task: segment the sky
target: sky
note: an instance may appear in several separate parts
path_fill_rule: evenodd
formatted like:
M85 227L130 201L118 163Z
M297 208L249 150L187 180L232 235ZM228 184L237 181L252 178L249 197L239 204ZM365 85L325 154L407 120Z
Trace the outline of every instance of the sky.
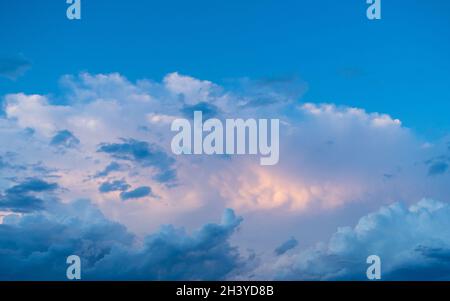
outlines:
M386 1L383 5L383 19L372 23L365 17L366 1L351 0L344 4L339 1L200 1L85 1L82 22L68 22L64 13L67 6L64 1L19 1L0 1L2 49L2 56L21 55L32 63L33 67L26 78L14 83L2 81L1 90L7 92L20 90L47 93L57 91L57 81L61 74L75 74L83 70L95 73L106 73L127 70L127 78L134 80L142 78L160 79L167 73L177 71L181 73L222 83L228 80L245 77L261 79L283 78L297 76L310 83L308 94L304 96L308 101L337 102L354 106L363 106L371 111L380 111L402 117L407 126L416 129L424 134L441 135L450 127L445 111L437 108L444 107L448 110L450 61L448 55L450 49L449 2L441 0L427 1L414 0Z
M443 0L382 1L382 20L367 20L365 0L275 1L271 0L187 1L82 1L81 20L67 20L65 1L0 0L0 255L0 270L9 270L0 279L37 280L65 280L65 257L76 253L82 258L84 279L124 279L147 280L200 279L321 279L326 280L365 279L366 257L376 253L382 258L385 280L450 280L450 237L448 233L450 141L450 2ZM218 118L280 118L280 163L270 167L259 166L259 159L249 156L175 156L170 149L172 119L187 116L199 108ZM126 260L129 264L118 268L115 262Z

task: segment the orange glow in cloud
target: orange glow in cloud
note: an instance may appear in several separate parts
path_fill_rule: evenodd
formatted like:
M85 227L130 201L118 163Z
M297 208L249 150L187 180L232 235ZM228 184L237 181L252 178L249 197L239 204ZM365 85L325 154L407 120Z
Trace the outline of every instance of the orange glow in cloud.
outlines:
M331 209L337 207L353 200L363 193L362 187L342 181L342 183L334 182L336 183L325 182L312 184L298 176L287 175L276 171L255 166L247 168L238 175L228 173L214 176L211 182L212 185L216 186L223 198L227 200L232 208L244 210L266 210L280 208L284 208L290 211L304 211L313 206L318 206L327 209Z

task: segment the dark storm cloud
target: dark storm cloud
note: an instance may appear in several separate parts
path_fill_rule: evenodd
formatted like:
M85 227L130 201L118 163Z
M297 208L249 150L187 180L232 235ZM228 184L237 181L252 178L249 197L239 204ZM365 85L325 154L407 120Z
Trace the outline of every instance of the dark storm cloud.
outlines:
M22 216L12 215L6 217L0 227L0 280L66 280L66 257L73 254L80 256L82 263L82 280L214 280L226 278L228 274L243 264L236 248L230 246L229 239L241 222L241 218L235 216L233 210L226 210L221 224L207 224L191 234L182 229L170 225L164 226L157 232L146 237L142 244L136 245L136 237L121 224L108 220L99 209L86 200L80 200L68 204L54 203L44 212L36 212Z

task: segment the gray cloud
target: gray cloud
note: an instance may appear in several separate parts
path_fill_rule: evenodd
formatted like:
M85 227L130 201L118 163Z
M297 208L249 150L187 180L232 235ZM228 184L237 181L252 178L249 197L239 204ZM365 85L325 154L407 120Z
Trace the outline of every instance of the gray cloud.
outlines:
M73 133L67 130L61 130L56 133L53 137L50 143L50 145L55 146L67 148L73 148L80 144L80 140L76 137L73 134Z
M284 254L290 250L295 248L298 244L298 241L293 237L292 237L276 248L274 251L277 256L283 255Z
M276 271L276 278L298 280L367 280L366 275L367 264L365 259L370 255L378 255L382 261L382 280L450 280L450 204L429 200L423 200L409 208L397 203L383 208L360 219L357 225L353 228L347 227L339 228L327 244L321 244L315 247L286 258L283 267Z
M24 213L42 210L44 209L44 201L36 197L31 195L11 194L7 194L0 197L0 211L7 211L20 213Z
M59 186L54 183L48 183L40 179L30 178L21 183L14 186L8 189L6 189L4 193L0 195L0 210L4 211L8 211L20 213L24 213L42 210L44 209L44 202L42 199L35 196L34 193L38 193L49 192L54 190Z
M156 145L144 141L140 141L133 139L127 139L121 138L122 143L102 143L99 147L97 151L107 153L115 158L135 162L143 166L153 167L158 171L155 179L165 183L173 182L176 178L176 172L173 166L176 161L160 148Z
M142 186L130 191L125 191L120 194L121 199L124 200L142 198L148 196L154 196L150 187L146 186Z
M115 191L124 191L126 190L131 186L128 184L123 180L116 180L111 182L106 182L102 183L99 187L99 191L103 193L105 193Z
M98 172L94 177L104 177L108 176L111 172L118 171L121 169L121 165L116 162L112 162L108 164L103 170Z
M192 119L195 111L201 111L204 119L209 119L215 117L219 114L219 108L213 104L212 104L205 102L201 102L194 105L185 105L181 110L181 111L186 118Z
M0 227L0 258L0 280L65 280L66 257L73 254L81 256L83 280L213 280L222 279L242 264L238 251L230 245L229 239L239 225L242 219L235 216L233 210L226 210L221 224L207 224L190 235L183 229L178 229L170 225L164 226L157 232L146 237L140 247L136 243L136 237L121 224L108 220L100 211L88 201L80 200L65 204L58 202L51 204L45 213L36 212L22 216L14 215L6 216Z
M23 182L12 187L6 190L6 193L11 194L23 194L31 192L41 192L54 190L59 186L55 183L49 183L44 181L40 179L33 178L29 178Z

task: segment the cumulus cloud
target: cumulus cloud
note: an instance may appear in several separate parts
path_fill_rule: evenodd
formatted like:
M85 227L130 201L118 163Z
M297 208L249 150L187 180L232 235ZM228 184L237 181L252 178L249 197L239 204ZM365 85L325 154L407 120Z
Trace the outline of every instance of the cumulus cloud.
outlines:
M449 230L450 212L450 206L446 203L425 199L408 207L400 203L395 203L361 218L354 228L348 227L339 228L327 243L321 243L316 246L293 255L286 254L278 259L275 263L261 268L260 272L264 271L277 279L304 280L366 280L366 258L371 255L378 255L381 259L383 280L450 280L450 234Z
M94 75L84 73L77 76L65 76L62 81L67 91L65 105L52 105L52 100L40 95L13 94L5 97L7 118L23 128L33 128L36 138L49 139L78 145L80 152L71 156L83 155L95 162L102 162L104 170L98 169L90 174L96 177L107 177L110 171L122 177L140 177L134 184L142 186L149 184L157 190L165 190L152 183L145 183L144 175L149 173L155 182L172 189L176 183L198 188L205 180L210 185L201 190L208 190L207 195L219 193L228 206L248 211L281 208L296 211L304 211L314 207L332 208L355 202L366 201L369 193L373 201L386 199L395 183L400 189L390 199L412 199L417 191L408 192L405 187L420 180L429 172L415 163L435 154L436 147L422 148L423 142L401 124L400 120L385 114L367 112L362 109L328 104L298 104L297 99L305 88L298 80L275 80L244 84L240 91L227 91L215 84L176 73L168 74L161 83L144 80L133 83L117 73L106 75L102 74ZM225 169L221 161L225 158L174 157L170 155L170 121L177 117L191 115L196 108L218 118L280 118L282 122L279 164L270 170L259 167L250 157L244 158L230 157ZM252 91L258 88L276 107L268 105L257 106L245 105L257 98ZM204 169L195 186L196 179L186 178L199 163ZM121 162L122 170L115 166L110 170L105 161L109 159L102 154ZM428 195L430 191L421 191L422 196L442 198L442 195ZM168 195L169 190L157 191L158 195ZM390 175L391 185L386 185L386 175ZM246 90L248 98L242 96Z
M243 219L236 217L232 210L226 210L221 224L207 224L189 235L182 229L177 229L172 226L165 226L157 233L150 235L145 239L143 247L139 250L125 254L121 251L114 252L105 260L99 261L96 265L97 272L101 275L110 275L114 278L124 279L121 275L127 275L132 279L147 279L182 280L190 279L195 280L219 280L224 279L231 273L244 264L236 248L230 245L228 241L230 237L236 230ZM118 267L115 263L122 258L126 258L130 264Z
M167 75L164 79L164 84L170 92L180 97L181 97L182 102L189 105L193 105L199 103L209 103L214 98L214 94L220 91L218 86L209 81L204 80L200 80L187 76L182 75L176 72Z
M223 87L211 82L176 73L167 74L161 82L145 79L132 82L119 73L105 74L82 73L61 78L62 91L58 96L17 93L4 96L4 115L0 119L0 140L9 142L0 144L0 188L5 205L0 210L10 213L28 204L36 204L26 212L43 211L47 205L43 194L53 194L66 200L88 198L109 218L119 222L140 235L155 231L162 224L171 223L197 229L202 221L231 207L246 218L246 225L235 238L244 249L256 242L258 251L274 254L274 249L279 243L279 237L296 236L304 248L330 234L338 224L345 224L378 207L399 200L407 202L425 197L449 202L449 174L445 166L449 155L448 139L425 141L404 125L398 117L346 106L300 102L308 86L297 78L239 82L237 87ZM176 156L171 154L170 145L173 134L170 130L171 120L191 114L194 109L201 109L218 118L280 118L280 162L275 166L261 167L257 156ZM65 188L39 192L33 191L21 194L36 200L14 199L6 191L25 178L38 178ZM266 236L254 235L264 226L267 230ZM295 252L291 250L277 257L282 258ZM159 201L147 201L156 195ZM315 228L314 234L307 234L310 228ZM132 199L130 195L145 196Z
M27 95L23 93L18 93L16 94L10 94L5 96L5 111L7 118L15 120L18 126L24 129L31 129L34 131L47 137L53 136L58 130L65 130L59 126L63 126L71 108L64 106L53 106L49 103L49 99L45 96L39 95Z
M298 107L283 119L285 123L280 130L280 159L279 164L268 169L243 160L225 172L214 175L214 181L223 197L229 201L229 206L243 210L269 210L277 208L300 212L304 212L315 208L332 209L355 203L364 203L381 204L398 200L410 200L419 196L448 200L448 190L444 184L428 177L428 167L420 162L444 150L445 140L430 148L422 148L423 142L409 129L401 125L401 121L385 114L367 112L361 109L329 104L318 104L308 103ZM443 178L449 178L443 173Z
M222 279L240 265L241 260L236 248L229 243L230 236L235 232L241 221L231 210L226 211L221 224L207 224L190 234L183 229L169 225L161 227L159 231L149 235L141 242L121 224L108 220L99 209L86 200L80 200L67 203L51 202L46 211L23 215L7 215L0 225L0 265L2 269L0 280L66 280L66 257L73 254L80 256L82 264L82 276L84 280L203 280Z

